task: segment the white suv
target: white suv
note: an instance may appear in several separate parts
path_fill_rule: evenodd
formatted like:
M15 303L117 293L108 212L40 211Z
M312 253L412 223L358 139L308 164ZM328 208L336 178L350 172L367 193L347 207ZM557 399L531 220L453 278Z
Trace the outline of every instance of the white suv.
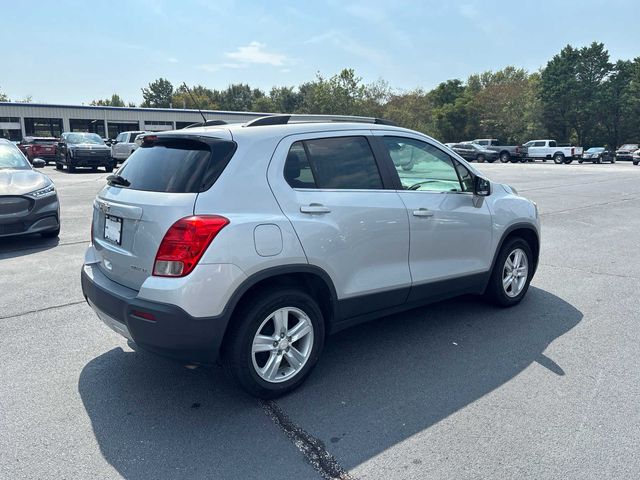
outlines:
M146 133L145 131L128 131L126 132L121 132L116 138L111 145L111 157L118 162L122 162L128 158L140 145L135 141L137 136Z
M327 334L370 319L461 294L484 294L500 306L515 306L524 296L537 266L540 241L537 207L508 186L488 182L475 168L432 138L376 119L303 117L276 115L237 125L208 127L146 135L142 145L109 181L94 201L91 247L87 250L81 277L84 295L101 320L141 348L191 362L207 364L219 360L245 390L264 399L280 395L300 385L317 363ZM412 169L400 167L410 160Z

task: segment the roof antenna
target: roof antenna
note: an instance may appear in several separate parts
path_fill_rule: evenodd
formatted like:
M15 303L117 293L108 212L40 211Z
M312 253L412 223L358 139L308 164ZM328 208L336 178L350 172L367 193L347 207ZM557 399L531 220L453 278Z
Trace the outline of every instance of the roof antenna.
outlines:
M206 123L207 121L206 117L204 115L201 110L199 106L185 82L183 82L183 85L197 109L202 117L204 122Z

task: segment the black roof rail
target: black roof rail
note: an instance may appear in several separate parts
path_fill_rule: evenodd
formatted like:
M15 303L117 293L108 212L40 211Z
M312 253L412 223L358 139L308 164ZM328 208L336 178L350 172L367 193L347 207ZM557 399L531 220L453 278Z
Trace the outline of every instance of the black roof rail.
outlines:
M209 126L226 125L227 123L226 121L222 120L208 120L205 122L199 122L188 125L182 129L196 128L197 127Z
M327 115L285 114L276 114L255 119L246 123L244 127L249 127L271 125L282 125L291 123L320 122L347 122L375 124L393 126L398 126L395 122L384 119L372 117L353 116L341 115Z

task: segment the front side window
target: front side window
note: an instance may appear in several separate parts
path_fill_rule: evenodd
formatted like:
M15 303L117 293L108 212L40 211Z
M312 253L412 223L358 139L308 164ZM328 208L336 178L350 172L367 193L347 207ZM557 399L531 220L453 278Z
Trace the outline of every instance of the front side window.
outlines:
M535 147L543 147L545 146L545 142L543 141L537 141L533 143L534 148Z
M459 192L463 190L452 160L446 153L428 143L413 139L400 137L383 137L383 142L387 148L400 179L403 189L410 190L445 192Z
M383 189L383 183L372 151L368 141L365 137L341 137L314 139L293 143L285 163L285 178L290 185L295 188L346 189Z

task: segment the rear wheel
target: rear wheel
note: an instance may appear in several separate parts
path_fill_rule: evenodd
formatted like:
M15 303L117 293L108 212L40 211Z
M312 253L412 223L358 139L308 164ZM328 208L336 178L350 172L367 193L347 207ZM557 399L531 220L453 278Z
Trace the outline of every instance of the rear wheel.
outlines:
M226 370L246 392L257 397L266 399L280 396L293 390L303 382L318 361L324 342L324 322L322 314L315 300L303 291L293 289L264 291L240 308L234 316L232 324L223 344L223 363Z
M560 154L556 154L555 156L554 154L553 160L555 164L560 164L564 163L565 158L564 155Z
M510 161L511 157L509 153L505 152L504 152L500 154L500 160L502 163L506 163Z
M503 307L509 307L518 304L526 294L533 274L534 265L532 251L528 243L520 237L512 237L506 241L502 247L498 256L487 288L486 295L493 303Z

